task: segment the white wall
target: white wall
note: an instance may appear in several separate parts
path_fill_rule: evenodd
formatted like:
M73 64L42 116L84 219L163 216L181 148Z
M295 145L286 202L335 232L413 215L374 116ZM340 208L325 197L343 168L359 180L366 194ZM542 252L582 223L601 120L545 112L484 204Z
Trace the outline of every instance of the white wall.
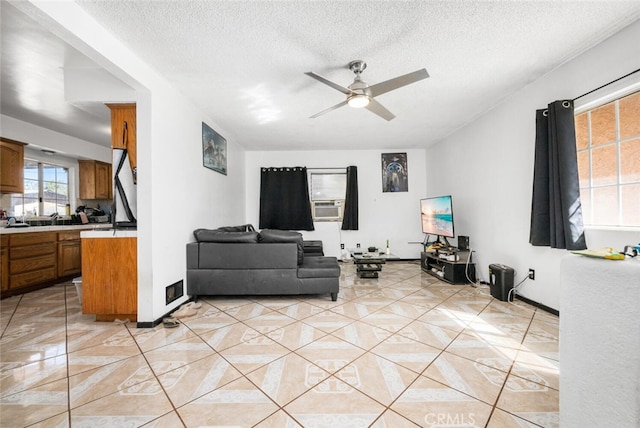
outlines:
M427 191L432 194L453 194L457 233L470 235L470 246L477 251L476 260L481 277L488 281L488 264L502 263L517 269L516 282L527 276L528 267L536 270L536 281L527 280L520 289L522 296L560 311L560 261L567 251L529 245L529 232L533 171L535 127L535 111L558 99L571 99L624 75L640 67L640 25L639 21L523 89L477 120L427 150ZM622 251L623 244L640 243L640 231L600 231L588 230L586 236L589 248L611 246ZM450 180L440 180L447 175Z
M186 243L193 241L193 229L235 222L245 217L244 203L245 197L244 150L228 137L228 175L224 176L202 166L201 121L205 122L225 137L227 131L219 127L136 56L73 2L30 1L16 5L73 46L135 90L137 107L138 217L138 322L152 322L186 300L187 296L174 302L169 306L165 306L165 287L184 278L186 271Z
M246 221L259 228L260 167L303 166L310 168L324 168L358 166L359 202L359 231L341 231L341 222L315 222L315 231L301 231L305 239L323 240L325 255L341 257L340 243L344 243L346 248L355 248L356 243L361 243L362 248L373 246L384 248L388 238L392 253L402 258L418 259L422 246L410 242L421 242L423 238L420 222L419 199L426 196L426 176L425 153L422 149L406 150L396 149L390 150L297 151L279 152L260 151L246 153ZM407 166L409 179L408 192L382 192L381 161L381 153L407 152Z

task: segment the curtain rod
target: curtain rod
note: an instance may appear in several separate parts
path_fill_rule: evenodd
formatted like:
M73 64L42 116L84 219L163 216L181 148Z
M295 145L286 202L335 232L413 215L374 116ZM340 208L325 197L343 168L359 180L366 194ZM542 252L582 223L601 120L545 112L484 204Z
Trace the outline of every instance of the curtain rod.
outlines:
M574 102L579 99L590 94L603 88L619 81L625 78L638 72L640 72L640 68L639 68L625 75L607 83L599 87L589 91L573 99Z
M339 167L321 168L314 168L308 167L307 170L345 170L348 168L346 167Z

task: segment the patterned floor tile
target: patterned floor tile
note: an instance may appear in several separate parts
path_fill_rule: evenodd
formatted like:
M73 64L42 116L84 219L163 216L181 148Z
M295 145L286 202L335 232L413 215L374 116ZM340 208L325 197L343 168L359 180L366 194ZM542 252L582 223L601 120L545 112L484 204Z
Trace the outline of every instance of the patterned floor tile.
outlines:
M159 375L158 379L175 407L180 407L191 401L196 399L213 391L228 383L240 378L242 375L217 353L198 360Z
M149 422L141 426L144 428L184 428L184 425L175 411L173 411Z
M481 427L485 425L489 418L492 406L486 404L469 396L426 377L419 377L399 398L396 402L392 404L391 409L407 418L422 427L437 427L464 426Z
M398 315L389 311L382 310L362 318L360 321L386 330L393 333L397 332L401 330L412 322L412 319L402 315Z
M447 329L458 333L465 329L472 320L475 319L475 315L469 317L459 313L459 311L453 311L443 308L436 307L430 310L418 318L420 321Z
M386 410L371 426L371 428L416 428L420 426L405 418L397 413L391 410Z
M203 426L234 426L251 427L270 416L278 410L278 406L272 402L269 398L245 378L240 378L177 409L181 418L188 427Z
M114 393L71 410L71 426L137 426L142 425L170 412L173 408L156 378L151 379L138 383Z
M453 340L446 349L446 352L486 365L505 372L509 371L519 351L515 349L493 345L475 336L462 333Z
M527 351L536 353L544 357L558 361L559 361L559 325L538 320L534 320L530 325L523 343L522 348Z
M297 355L292 353L278 359L250 373L247 377L263 392L279 405L283 406L290 402L329 377L330 373L307 360Z
M338 306L331 308L330 311L334 313L348 317L354 320L358 320L364 317L372 314L381 309L381 308L376 306L374 307L363 304L356 301L350 301Z
M147 328L135 329L131 330L132 336L142 351L145 352L171 344L194 336L195 334L184 325L181 323L175 328L164 328L161 324L151 329Z
M253 338L233 347L223 350L219 353L237 369L242 373L246 374L275 360L289 353L288 349L264 335L259 335Z
M0 426L7 427L25 427L30 425L53 417L68 411L68 379L65 378L13 394L5 396L0 399Z
M2 397L13 394L45 384L54 381L67 378L67 359L66 355L63 355L55 357L49 358L15 368L0 372L0 397Z
M157 376L167 372L214 354L216 352L201 338L196 336L159 348L153 350L145 353L145 357L153 371Z
M394 334L369 351L411 370L417 373L421 373L441 352L440 350L404 336L398 334Z
M495 409L487 426L487 428L538 428L539 426L518 417L509 413L503 411L499 409Z
M289 428L302 428L302 426L296 422L296 421L283 411L278 411L270 416L264 420L259 422L256 426L262 428L280 428L284 427Z
M199 335L208 345L218 352L237 345L246 341L252 340L261 335L258 331L243 323L239 322L237 323L203 333Z
M366 353L342 369L335 373L335 377L373 398L380 403L387 406L393 401L417 378L418 374L373 353Z
M393 334L390 331L364 322L357 321L331 333L331 334L352 344L363 349L368 350L379 344Z
M196 334L200 334L234 324L238 322L236 319L222 311L213 308L203 314L203 316L196 318L191 317L180 319L180 322L184 324L192 331Z
M296 350L309 344L329 334L302 322L296 322L280 328L266 332L264 335L292 351Z
M140 354L140 350L132 337L128 334L119 334L112 336L100 345L94 346L90 348L84 348L68 354L69 375L72 376L81 372L94 369L100 367L135 356Z
M497 403L497 408L508 412L528 421L544 427L559 427L559 395L558 391L547 386L513 375L509 375Z
M326 335L320 339L295 351L299 355L331 373L333 373L342 368L365 352L364 350L353 345L333 335Z
M386 264L379 279L358 279L353 262L341 263L340 292L335 303L326 295L230 297L202 297L197 315L181 318L179 328L137 328L134 322L96 322L93 315L83 315L74 284L68 283L1 300L0 311L0 426L66 427L73 426L114 426L179 427L225 425L272 427L350 426L397 427L457 426L520 427L558 426L558 317L519 301L508 303L491 298L488 286L450 285L421 271L419 263L394 262Z
M528 352L521 350L518 354L511 370L511 374L549 387L554 389L559 390L560 378L560 362L547 358L537 353Z
M439 349L444 349L455 339L458 334L450 330L431 324L425 323L421 321L413 321L398 331L398 334L405 336L409 338Z
M263 315L265 315L273 311L273 309L256 302L248 303L250 304L234 307L224 311L226 314L231 316L239 321L244 321Z
M304 302L299 302L292 305L282 308L277 311L291 318L298 320L302 320L309 317L320 313L326 310L321 307Z
M305 427L366 427L373 423L385 409L382 405L358 391L346 383L337 378L332 376L317 385L285 407L284 410L291 415Z
M252 327L261 333L267 333L270 331L275 330L296 322L296 320L278 311L273 311L270 313L266 314L246 320L244 323Z
M507 376L507 373L497 370L485 365L450 354L443 353L423 372L423 376L430 378L491 405L495 403L497 397L501 390Z
M153 373L146 360L141 354L133 357L128 358L90 370L85 371L76 375L69 377L69 394L70 406L72 409L121 390L129 388L135 385L149 380L154 377ZM100 388L96 388L95 385L100 385Z
M354 322L354 319L341 315L329 310L327 310L318 314L302 320L302 322L327 333L330 333Z

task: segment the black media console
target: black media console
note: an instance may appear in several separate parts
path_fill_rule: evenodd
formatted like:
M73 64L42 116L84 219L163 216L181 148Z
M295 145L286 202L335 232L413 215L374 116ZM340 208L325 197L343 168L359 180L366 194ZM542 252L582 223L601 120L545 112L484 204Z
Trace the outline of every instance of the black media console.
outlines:
M433 251L425 251L421 252L421 266L422 270L446 282L453 284L475 283L476 279L475 269L475 265L472 261L470 252L466 251L447 251L435 250Z

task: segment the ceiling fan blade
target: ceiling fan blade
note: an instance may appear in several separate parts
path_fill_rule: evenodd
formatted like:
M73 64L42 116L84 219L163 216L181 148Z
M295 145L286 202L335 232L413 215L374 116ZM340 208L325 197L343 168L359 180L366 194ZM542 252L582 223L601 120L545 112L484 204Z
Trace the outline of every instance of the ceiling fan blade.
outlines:
M378 102L372 98L369 103L365 108L386 120L390 121L395 118L395 115L393 114Z
M347 95L351 95L352 93L353 92L349 89L335 83L313 72L305 72L305 74L331 87Z
M429 77L429 75L426 69L422 69L414 72L410 73L375 84L369 87L370 92L372 97L380 95L399 88Z
M316 118L331 111L339 108L347 104L347 100L333 106L318 113L312 116L309 117L311 118Z

